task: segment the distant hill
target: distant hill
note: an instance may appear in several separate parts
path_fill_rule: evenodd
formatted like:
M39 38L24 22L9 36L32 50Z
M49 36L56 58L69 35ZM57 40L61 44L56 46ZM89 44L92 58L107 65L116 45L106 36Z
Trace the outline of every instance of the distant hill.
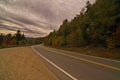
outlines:
M96 2L92 5L89 1L86 3L86 7L82 9L82 10L79 15L77 15L70 21L69 21L66 19L64 20L62 25L60 26L59 30L51 32L45 39L45 43L48 45L59 46L71 46L78 47L88 45L98 45L105 46L109 48L111 48L120 47L120 0L96 0Z

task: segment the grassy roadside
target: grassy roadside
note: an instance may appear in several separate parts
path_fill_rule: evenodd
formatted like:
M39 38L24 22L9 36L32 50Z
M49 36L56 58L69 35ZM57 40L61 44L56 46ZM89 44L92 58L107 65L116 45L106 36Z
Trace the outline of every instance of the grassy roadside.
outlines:
M45 65L41 60L41 58L29 47L18 47L14 48L10 48L0 49L0 80L58 80L58 79Z
M78 47L65 47L51 46L46 45L44 46L51 47L59 49L71 51L78 52L82 54L94 56L106 58L117 60L120 60L120 48L112 49L110 49L102 47L86 46L77 48Z

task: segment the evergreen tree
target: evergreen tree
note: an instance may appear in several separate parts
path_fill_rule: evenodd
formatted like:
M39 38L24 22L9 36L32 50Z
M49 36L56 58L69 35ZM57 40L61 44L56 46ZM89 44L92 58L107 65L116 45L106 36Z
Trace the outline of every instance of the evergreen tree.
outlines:
M17 42L17 45L19 45L19 43L21 40L25 40L25 37L23 33L22 35L20 30L17 30L16 35L15 33L15 38Z
M0 34L0 46L2 44L4 39L4 35L2 34Z

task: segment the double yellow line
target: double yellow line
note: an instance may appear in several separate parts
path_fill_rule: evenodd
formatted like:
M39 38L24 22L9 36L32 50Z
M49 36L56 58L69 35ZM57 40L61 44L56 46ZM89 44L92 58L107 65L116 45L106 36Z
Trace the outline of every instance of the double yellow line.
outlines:
M43 49L48 49L46 50L52 52L62 55L73 58L79 60L90 63L98 65L104 67L114 70L120 71L120 68L108 65L101 63L90 60L78 57L67 54L59 52L46 48ZM43 48L43 47L42 46L42 48Z

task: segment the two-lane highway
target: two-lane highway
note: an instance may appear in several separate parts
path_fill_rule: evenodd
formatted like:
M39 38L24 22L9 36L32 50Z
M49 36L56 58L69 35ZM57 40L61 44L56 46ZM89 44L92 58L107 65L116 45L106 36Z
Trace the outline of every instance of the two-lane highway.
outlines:
M78 53L69 51L61 50L47 47L40 45L36 45L38 46L32 46L32 49L41 56L46 64L49 68L51 70L61 79L59 80L120 80L120 61L116 61L102 58L96 57L85 55Z

